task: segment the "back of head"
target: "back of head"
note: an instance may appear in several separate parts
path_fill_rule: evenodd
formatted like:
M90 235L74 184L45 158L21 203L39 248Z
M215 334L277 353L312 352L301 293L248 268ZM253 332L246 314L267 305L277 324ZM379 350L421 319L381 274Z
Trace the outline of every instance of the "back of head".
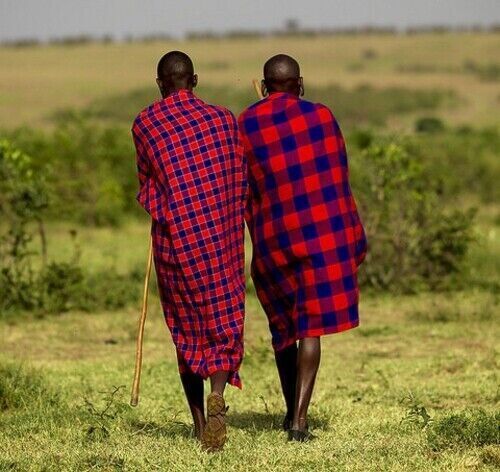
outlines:
M300 76L300 67L297 61L291 57L285 54L279 54L272 57L265 63L263 72L264 74L264 80L266 87L269 92L286 92L299 94L302 80Z
M196 78L194 72L194 66L192 61L187 54L180 51L170 51L163 56L160 60L157 67L157 81L161 82L162 86L166 89L180 89L184 88L191 89L196 85Z

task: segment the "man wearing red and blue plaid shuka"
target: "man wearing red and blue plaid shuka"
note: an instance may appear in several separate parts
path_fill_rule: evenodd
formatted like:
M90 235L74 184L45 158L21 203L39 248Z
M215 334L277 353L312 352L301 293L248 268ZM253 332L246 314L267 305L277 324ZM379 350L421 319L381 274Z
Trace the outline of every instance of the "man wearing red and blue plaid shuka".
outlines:
M264 66L263 95L269 95L243 112L238 120L248 164L249 198L247 208L247 222L253 244L252 274L258 297L268 317L277 366L287 409L283 426L291 440L305 441L312 438L307 425L307 413L320 360L320 336L347 330L358 326L358 297L357 270L365 256L367 247L364 231L349 184L346 149L340 129L331 111L326 106L299 99L305 90L298 63L288 55L277 55L268 60Z
M208 450L221 449L226 437L224 391L226 383L242 387L238 373L243 353L244 292L244 201L246 190L246 168L234 115L224 108L207 104L192 94L198 80L191 59L183 52L173 51L163 56L158 65L157 82L163 99L146 108L135 119L132 131L137 152L137 162L140 185L138 200L151 216L154 259L163 311L176 348L181 379L193 417L196 435ZM212 392L207 399L207 420L205 420L203 379L210 378Z

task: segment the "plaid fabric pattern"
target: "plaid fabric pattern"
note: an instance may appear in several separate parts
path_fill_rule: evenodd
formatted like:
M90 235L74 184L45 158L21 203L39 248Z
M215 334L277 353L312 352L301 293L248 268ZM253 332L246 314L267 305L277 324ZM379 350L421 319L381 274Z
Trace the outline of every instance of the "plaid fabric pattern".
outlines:
M241 387L238 371L243 353L244 296L244 201L246 190L246 166L234 116L227 109L208 105L187 90L181 90L152 105L139 114L134 123L132 130L137 152L137 162L140 190L137 199L153 218L152 233L155 265L163 312L177 350L180 372L191 371L205 378L219 370L231 371L230 384Z
M248 164L249 196L246 217L253 244L252 275L259 299L268 317L274 349L281 350L300 338L320 336L349 329L358 325L358 298L357 269L365 257L367 247L365 235L349 185L347 157L343 138L337 122L328 108L320 104L314 104L287 93L274 93L249 108L240 116L239 123Z

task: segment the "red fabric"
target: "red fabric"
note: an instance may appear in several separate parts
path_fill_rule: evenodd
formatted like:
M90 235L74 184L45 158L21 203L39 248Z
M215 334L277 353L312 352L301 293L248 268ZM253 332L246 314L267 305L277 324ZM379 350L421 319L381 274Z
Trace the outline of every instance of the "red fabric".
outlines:
M357 269L366 255L366 238L349 185L347 159L344 141L338 125L330 110L321 104L314 104L287 93L274 93L267 98L253 105L240 116L239 123L248 164L249 194L247 220L253 244L252 276L259 298L268 317L275 350L279 350L304 337L313 337L346 330L358 325L358 298Z
M176 347L181 372L187 369L206 378L217 370L231 371L230 384L241 386L238 371L243 353L244 296L244 198L246 189L245 166L235 118L227 109L206 104L192 93L183 89L150 106L137 116L132 129L137 151L137 161L140 186L138 200L153 218L152 232L155 264L163 310Z

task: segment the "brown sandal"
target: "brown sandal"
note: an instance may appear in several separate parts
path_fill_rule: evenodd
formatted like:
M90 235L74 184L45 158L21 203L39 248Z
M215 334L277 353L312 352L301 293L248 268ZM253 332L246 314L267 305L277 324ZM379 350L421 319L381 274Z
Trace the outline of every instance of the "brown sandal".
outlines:
M226 440L226 431L225 416L227 410L223 396L217 392L213 392L207 396L207 420L201 439L202 445L204 449L210 452L214 452L222 449Z

